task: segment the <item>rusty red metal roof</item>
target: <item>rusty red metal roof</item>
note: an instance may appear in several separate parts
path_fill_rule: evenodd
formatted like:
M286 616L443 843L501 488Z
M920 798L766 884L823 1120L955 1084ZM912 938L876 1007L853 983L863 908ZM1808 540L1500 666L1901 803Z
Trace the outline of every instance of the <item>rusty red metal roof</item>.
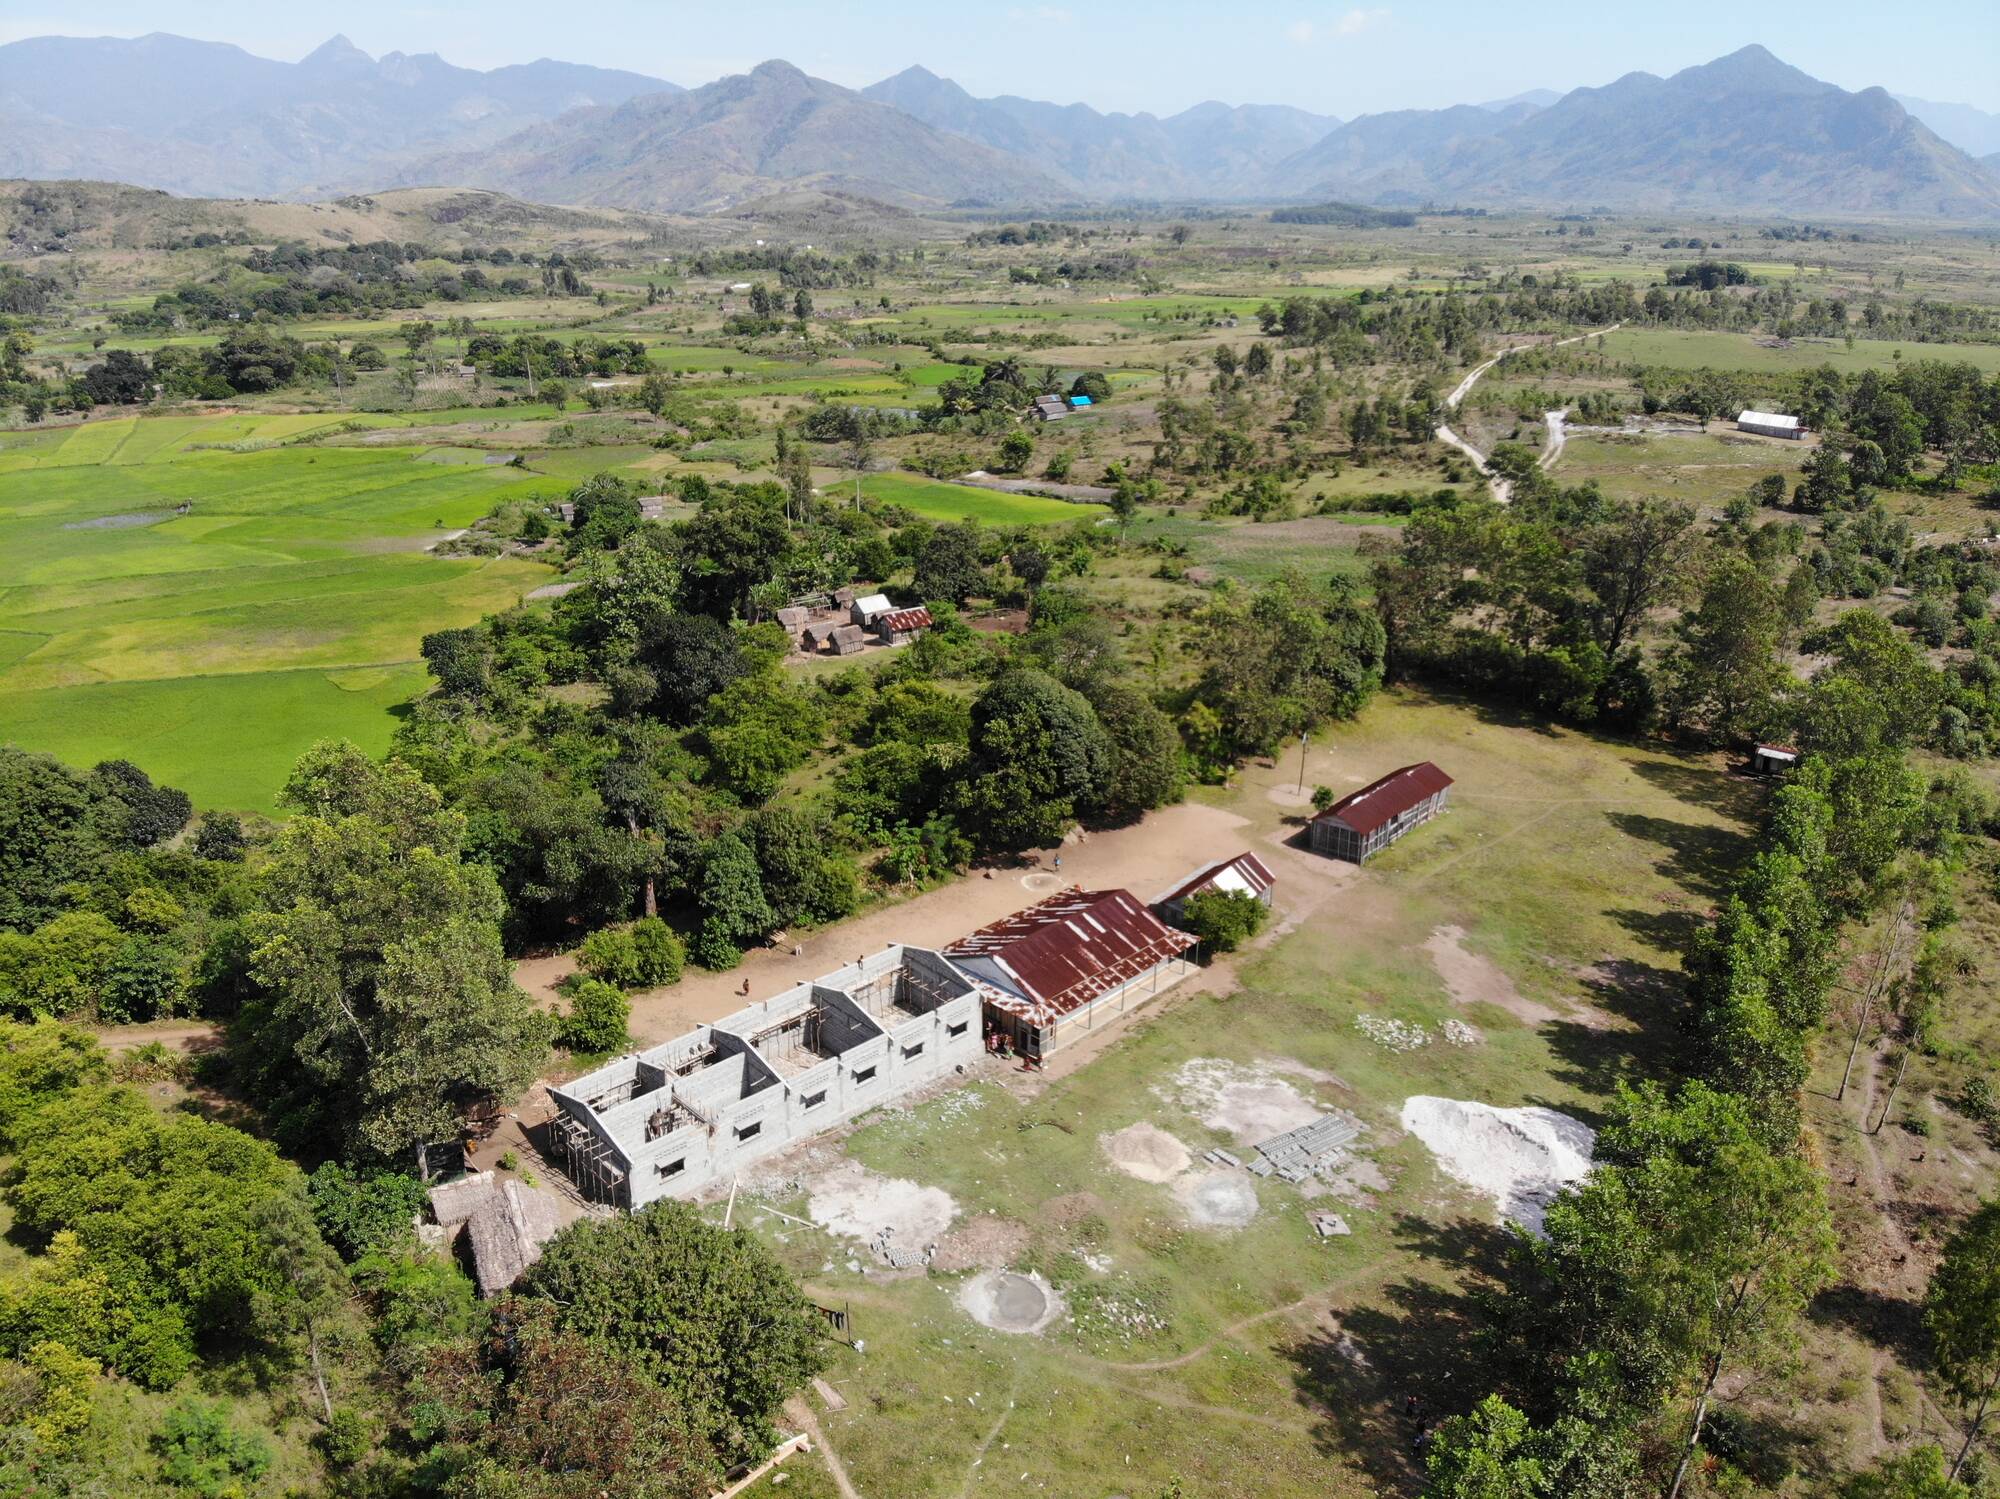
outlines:
M934 623L928 607L918 606L909 608L897 609L876 615L870 620L871 625L894 632L930 628Z
M1338 821L1362 836L1370 834L1391 820L1453 784L1453 779L1431 762L1420 762L1394 771L1335 803L1314 819Z
M1214 862L1197 870L1180 885L1157 899L1154 905L1162 905L1183 900L1213 886L1228 873L1234 873L1251 893L1261 896L1275 884L1275 875L1254 852L1245 851L1229 859Z
M992 982L982 981L990 1003L1042 1023L1075 1011L1196 945L1193 936L1167 926L1126 890L1088 891L1073 887L980 929L943 949L947 957L973 961L967 968L978 979L980 967L990 964L1013 993L999 992Z

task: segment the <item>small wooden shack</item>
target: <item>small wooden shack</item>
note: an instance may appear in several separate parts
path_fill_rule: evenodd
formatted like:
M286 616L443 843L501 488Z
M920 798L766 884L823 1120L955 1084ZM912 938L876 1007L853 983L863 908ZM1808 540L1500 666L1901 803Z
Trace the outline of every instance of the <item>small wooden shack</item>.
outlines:
M866 631L859 624L845 624L834 627L830 636L831 654L843 656L862 652L868 644Z
M876 615L890 612L895 607L885 594L875 593L853 599L849 605L850 622L858 626L868 626Z
M823 653L828 647L836 631L846 627L837 619L821 619L808 624L801 633L801 650L810 653Z
M1314 851L1360 864L1445 808L1453 779L1429 761L1398 768L1318 814L1308 826L1309 844Z
M1046 422L1064 419L1068 413L1068 407L1063 397L1052 394L1037 397L1030 412L1035 419Z
M919 606L906 609L894 609L874 615L870 622L870 627L882 643L888 645L899 645L915 639L934 624L927 608Z
M1752 768L1756 774L1764 776L1781 775L1787 773L1796 767L1800 758L1800 752L1791 746L1760 744L1755 747L1752 758Z
M1271 905L1275 874L1254 852L1246 851L1231 858L1207 864L1196 870L1173 889L1153 901L1153 909L1169 924L1179 922L1184 916L1186 902L1195 895L1209 892L1247 894L1266 906Z

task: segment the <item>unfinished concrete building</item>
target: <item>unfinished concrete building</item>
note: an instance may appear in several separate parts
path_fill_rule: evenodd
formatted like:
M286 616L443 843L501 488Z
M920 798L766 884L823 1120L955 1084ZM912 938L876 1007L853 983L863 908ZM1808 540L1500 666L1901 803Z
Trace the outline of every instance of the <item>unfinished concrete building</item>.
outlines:
M627 1056L550 1093L559 1111L551 1124L551 1154L580 1189L596 1200L635 1209L661 1197L689 1197L763 1158L936 1080L981 1055L980 996L976 986L937 952L897 945L637 1055Z

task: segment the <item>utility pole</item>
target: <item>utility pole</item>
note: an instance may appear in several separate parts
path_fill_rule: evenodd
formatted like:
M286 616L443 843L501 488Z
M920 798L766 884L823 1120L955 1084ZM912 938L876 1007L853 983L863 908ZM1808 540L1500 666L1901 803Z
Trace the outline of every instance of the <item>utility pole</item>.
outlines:
M1299 794L1303 795L1303 785L1305 777L1308 737L1308 731L1302 729L1300 737L1301 753L1298 787Z

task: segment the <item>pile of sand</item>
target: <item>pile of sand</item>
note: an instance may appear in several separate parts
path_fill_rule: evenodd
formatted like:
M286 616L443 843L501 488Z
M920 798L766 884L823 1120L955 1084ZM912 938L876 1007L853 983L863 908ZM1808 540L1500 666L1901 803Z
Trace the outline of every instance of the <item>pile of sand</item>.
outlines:
M1546 1206L1564 1186L1582 1179L1591 1169L1595 1137L1592 1128L1558 1111L1537 1107L1502 1109L1481 1103L1417 1095L1406 1100L1400 1113L1403 1127L1425 1143L1447 1175L1494 1201L1503 1216L1540 1233Z
M971 1277L960 1290L958 1300L962 1310L983 1326L1007 1333L1039 1334L1063 1311L1063 1300L1050 1284L1037 1275L1003 1271L990 1271Z
M907 1180L881 1176L852 1161L843 1161L805 1183L809 1191L808 1217L836 1235L872 1242L887 1228L896 1248L921 1249L937 1241L951 1227L958 1205L948 1193Z
M1154 1183L1165 1183L1188 1168L1192 1158L1188 1148L1172 1135L1148 1122L1139 1121L1122 1130L1099 1136L1100 1147L1118 1169L1139 1180Z

